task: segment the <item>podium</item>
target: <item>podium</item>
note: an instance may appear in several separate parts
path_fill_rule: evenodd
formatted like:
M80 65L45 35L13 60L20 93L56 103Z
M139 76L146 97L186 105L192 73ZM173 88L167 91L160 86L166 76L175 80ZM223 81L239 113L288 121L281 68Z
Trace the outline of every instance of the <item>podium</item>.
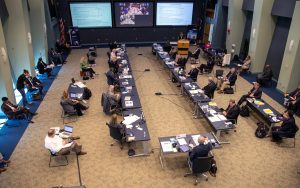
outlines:
M178 54L183 55L188 55L189 48L190 44L189 40L178 40L177 43Z

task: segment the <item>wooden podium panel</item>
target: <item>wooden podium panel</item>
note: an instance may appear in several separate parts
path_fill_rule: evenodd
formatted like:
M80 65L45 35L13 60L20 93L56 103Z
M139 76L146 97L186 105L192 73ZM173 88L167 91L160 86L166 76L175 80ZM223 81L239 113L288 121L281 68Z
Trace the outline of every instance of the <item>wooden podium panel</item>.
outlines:
M178 40L177 45L178 50L178 54L183 55L188 55L189 48L190 44L189 40Z

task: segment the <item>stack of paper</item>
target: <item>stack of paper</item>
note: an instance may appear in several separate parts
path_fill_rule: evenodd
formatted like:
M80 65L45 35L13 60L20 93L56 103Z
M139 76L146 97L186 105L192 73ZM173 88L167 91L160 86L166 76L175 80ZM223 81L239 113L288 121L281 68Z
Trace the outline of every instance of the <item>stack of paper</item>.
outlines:
M134 116L128 116L124 117L124 119L122 123L126 125L130 125L135 122L139 119L141 119L136 115L132 115Z
M272 114L274 112L270 109L263 109L263 111L267 114Z
M169 141L165 141L161 142L161 144L163 152L173 152L173 150L172 143Z

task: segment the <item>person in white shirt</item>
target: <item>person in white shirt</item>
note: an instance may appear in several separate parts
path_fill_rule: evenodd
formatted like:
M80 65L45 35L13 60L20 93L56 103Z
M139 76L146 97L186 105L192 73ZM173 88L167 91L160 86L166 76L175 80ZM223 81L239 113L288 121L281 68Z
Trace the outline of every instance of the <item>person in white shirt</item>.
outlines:
M45 138L45 147L51 151L51 153L59 155L64 155L68 154L72 151L73 151L78 155L84 155L88 153L82 151L82 146L77 144L74 140L77 139L79 139L79 137L71 137L67 139L64 139L60 137L61 136L55 134L55 129L50 129L48 132L48 133Z

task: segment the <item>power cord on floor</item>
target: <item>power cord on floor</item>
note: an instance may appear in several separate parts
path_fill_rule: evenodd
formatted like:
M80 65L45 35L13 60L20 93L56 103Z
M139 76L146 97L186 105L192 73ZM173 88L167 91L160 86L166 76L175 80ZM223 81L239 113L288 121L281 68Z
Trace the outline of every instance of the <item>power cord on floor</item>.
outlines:
M166 100L179 107L186 111L186 112L193 113L191 110L188 110L186 109L182 106L176 103L169 99L162 96L163 95L167 95L165 94L163 94L159 92L155 93L155 95L159 96L161 98ZM169 95L179 95L177 94L167 94Z

